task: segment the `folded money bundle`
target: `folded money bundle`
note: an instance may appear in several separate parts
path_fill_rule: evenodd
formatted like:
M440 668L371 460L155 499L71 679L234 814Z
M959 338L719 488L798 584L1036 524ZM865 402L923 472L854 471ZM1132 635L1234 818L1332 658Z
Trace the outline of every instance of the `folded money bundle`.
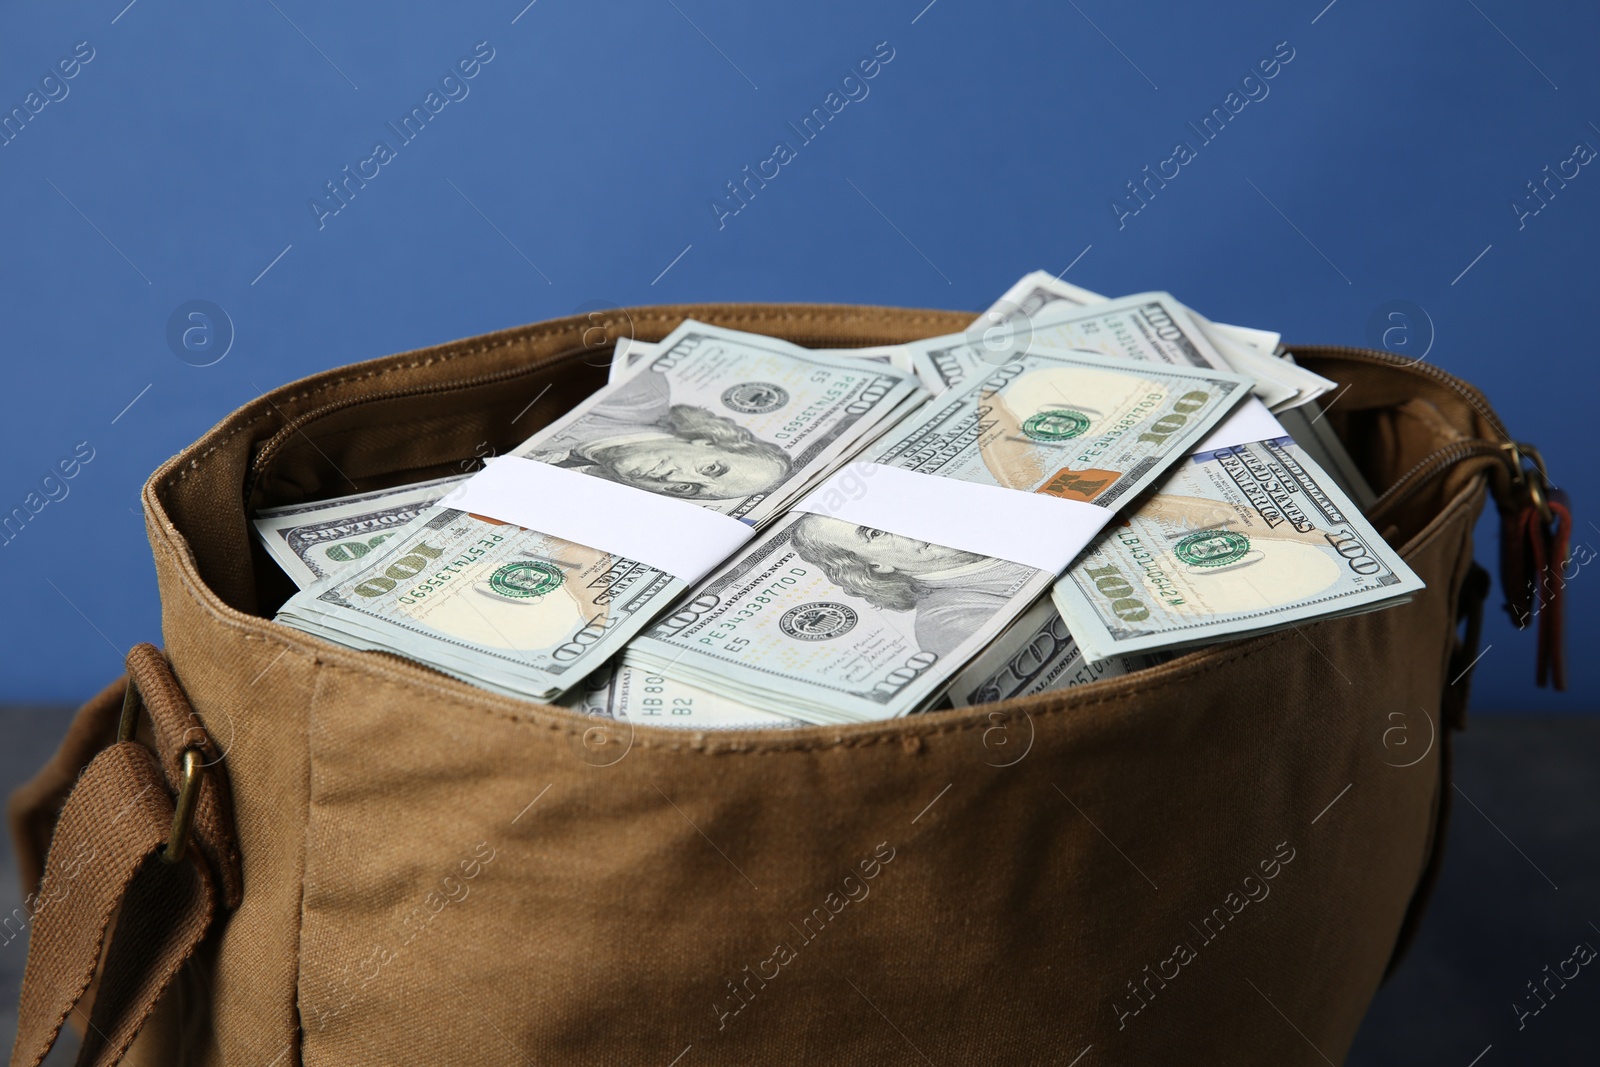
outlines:
M913 376L883 361L802 349L781 341L689 322L672 332L650 363L637 365L518 447L511 456L631 488L637 501L655 496L686 502L759 529L879 433L923 393ZM393 652L490 688L547 701L574 687L679 595L698 574L676 574L560 536L560 527L595 518L621 526L636 519L628 513L597 516L551 513L546 533L435 503L354 565L302 590L281 608L277 620L351 647Z
M343 645L401 655L478 685L631 722L713 729L855 722L1028 695L1140 669L1179 649L1401 602L1422 586L1351 502L1373 499L1335 437L1317 429L1315 399L1335 384L1293 364L1272 333L1206 321L1164 292L1106 300L1039 272L1024 278L962 334L879 348L819 351L687 320L660 342L619 342L607 386L478 474L260 512L255 527L265 546L301 588L276 618Z
M1138 496L1231 411L1249 388L1247 379L1229 372L1133 363L1080 352L1034 348L924 405L819 493L814 494L690 594L674 612L630 644L623 661L814 722L849 722L907 714L939 695L951 675L1036 600L1112 517L1121 501Z

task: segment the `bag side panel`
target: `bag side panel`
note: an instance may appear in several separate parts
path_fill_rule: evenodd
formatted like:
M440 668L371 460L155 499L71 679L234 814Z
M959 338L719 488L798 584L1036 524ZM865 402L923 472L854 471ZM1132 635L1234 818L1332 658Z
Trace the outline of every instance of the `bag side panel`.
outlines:
M306 722L316 680L312 655L270 637L271 628L219 614L197 598L192 585L161 540L154 538L166 650L181 685L228 766L244 886L242 901L213 932L185 990L184 1053L200 1063L269 1061L298 1047L299 1022L295 1007L307 798Z
M938 1062L1068 1062L1091 1043L1106 1062L1184 1062L1198 1050L1242 1064L1314 1061L1307 1039L1334 1062L1341 1058L1380 979L1429 851L1439 786L1438 746L1397 757L1390 728L1404 720L1419 742L1436 723L1454 601L1450 586L1482 494L1464 492L1408 547L1407 558L1430 585L1407 607L1314 625L1207 652L1101 687L878 727L803 731L780 743L605 730L552 718L361 656L327 657L309 728L310 804L300 992L307 1064L347 1067L407 1061L666 1063L692 1045L697 1063L800 1062L874 1064L915 1057L908 1044Z

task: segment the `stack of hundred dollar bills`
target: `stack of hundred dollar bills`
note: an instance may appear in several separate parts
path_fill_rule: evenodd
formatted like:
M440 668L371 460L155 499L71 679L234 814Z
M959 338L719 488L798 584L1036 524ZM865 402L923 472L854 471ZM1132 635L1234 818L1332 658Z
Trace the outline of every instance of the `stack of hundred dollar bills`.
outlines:
M853 723L1058 690L1154 665L1179 650L1405 602L1422 584L1361 515L1374 496L1315 405L1335 384L1297 365L1272 332L1210 322L1163 292L1110 300L1039 272L1024 277L963 333L874 349L814 350L687 320L660 342L620 341L607 384L510 453L697 505L746 522L756 535L692 586L646 564L439 503L470 475L265 510L254 518L260 540L299 587L276 620L351 648L393 653L486 688L639 724L711 729ZM1060 572L837 519L817 487L865 486L881 467L1085 502L1103 510L1103 531Z

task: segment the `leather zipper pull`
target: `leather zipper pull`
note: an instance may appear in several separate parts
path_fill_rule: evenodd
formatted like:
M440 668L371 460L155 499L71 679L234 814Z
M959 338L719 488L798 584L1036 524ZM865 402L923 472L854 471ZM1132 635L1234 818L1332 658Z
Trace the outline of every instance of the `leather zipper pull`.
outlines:
M1527 537L1529 518L1537 522L1538 510L1528 503L1517 507L1500 511L1501 526L1499 537L1500 560L1499 569L1500 583L1505 595L1504 608L1517 630L1526 629L1536 616L1534 597L1535 583L1533 576L1533 549Z
M1538 525L1530 539L1535 546L1534 554L1540 576L1539 595L1542 601L1537 642L1536 683L1543 688L1548 680L1556 691L1566 690L1564 607L1572 523L1568 496L1563 490L1551 490L1547 505L1548 519L1534 511Z
M1552 487L1539 451L1525 444L1508 446L1517 486L1523 497L1520 506L1502 514L1501 545L1501 577L1507 600L1506 607L1516 628L1525 629L1537 618L1536 685L1564 691L1566 687L1564 609L1572 523L1568 493ZM1524 468L1524 457L1532 463Z

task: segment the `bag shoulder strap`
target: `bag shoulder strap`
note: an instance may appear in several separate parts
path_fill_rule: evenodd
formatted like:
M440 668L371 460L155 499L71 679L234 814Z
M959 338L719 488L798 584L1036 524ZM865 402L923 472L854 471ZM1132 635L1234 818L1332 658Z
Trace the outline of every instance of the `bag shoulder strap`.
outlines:
M14 1067L37 1067L53 1047L69 1015L84 1031L79 1067L112 1067L120 1062L173 979L204 938L220 906L234 907L242 893L242 880L220 755L194 714L164 657L152 645L139 645L128 653L128 683L115 741L92 758L68 791L63 787L73 763L107 742L114 703L109 689L84 706L51 764L12 797L10 812L21 863L31 934L11 1063ZM40 877L37 850L47 839L48 851ZM138 731L140 707L150 711L148 728Z

